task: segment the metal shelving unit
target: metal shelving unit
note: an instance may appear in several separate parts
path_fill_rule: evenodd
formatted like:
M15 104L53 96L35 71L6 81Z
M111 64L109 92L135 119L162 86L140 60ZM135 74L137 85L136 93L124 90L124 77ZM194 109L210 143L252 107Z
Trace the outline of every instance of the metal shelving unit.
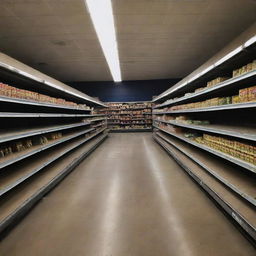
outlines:
M57 145L65 142L72 139L82 135L90 132L93 131L93 128L89 128L91 129L80 131L82 132L77 132L73 134L65 136L64 135L61 139L57 139L49 142L45 144L31 147L31 149L24 150L20 152L10 154L9 156L5 157L4 156L2 161L0 161L0 170L10 165L29 157L40 152L48 149Z
M13 78L13 82L8 83L14 87L17 80L20 89L36 92L48 96L62 99L76 103L77 105L69 103L71 106L9 97L9 95L16 95L16 91L10 94L3 92L8 96L0 96L0 103L1 107L0 118L1 123L0 140L0 232L13 225L13 223L33 205L46 193L65 177L75 166L99 145L101 144L108 135L106 117L103 113L95 113L101 108L106 107L105 104L74 89L55 80L57 84L39 80L32 74L17 71L17 69L10 68L10 65L3 65L0 59L0 71L2 78L7 73L8 79ZM79 106L79 104L85 105L87 106ZM8 87L4 86L3 90Z
M185 138L184 136L173 133L166 130L158 127L159 126L154 125L154 127L164 132L188 143L211 153L219 157L229 161L238 165L254 173L256 173L256 166L252 164L239 159L232 156L216 150L202 144L200 144L190 139Z
M230 191L228 190L213 177L207 174L204 169L176 148L160 138L154 135L153 137L167 152L170 156L174 158L177 162L197 184L214 200L219 206L241 229L246 237L255 245L256 237L256 229L255 208L249 205L243 200Z
M206 87L207 82L217 77L231 77L232 72L256 59L256 39L255 35L219 59L214 58L200 68L160 95L153 99L154 106L153 111L153 137L183 168L193 179L199 185L207 192L227 215L231 217L250 239L251 243L256 244L256 199L256 165L252 163L256 157L254 150L256 143L256 125L255 121L256 111L256 102L249 97L245 99L240 94L239 103L197 108L190 108L201 104L178 107L179 104L194 103L219 97L230 97L238 94L238 90L255 86L256 70L246 71L242 69L243 74L229 79L210 87ZM190 136L200 136L200 131L214 135L216 139L220 138L222 147L226 145L221 138L230 143L228 154L200 143L183 135L183 130ZM208 121L209 124L193 124L193 121ZM239 154L242 159L233 156ZM209 105L216 104L209 101ZM174 126L168 129L167 125Z
M25 214L46 194L52 189L68 175L81 161L101 144L106 138L108 134L102 134L91 140L87 143L85 143L68 153L62 158L57 159L54 163L47 166L43 169L44 171L36 174L29 178L29 182L22 182L20 185L16 186L7 193L0 197L0 203L1 207L0 216L0 232L2 232L14 224Z
M143 112L143 110L146 111L151 110L151 106L149 106L150 102L114 102L112 103L107 103L109 107L107 111L108 121L109 128L114 132L129 132L127 131L135 132L143 130L144 131L150 131L152 128L152 121L150 122L142 122L142 120L152 120L152 118L147 117L147 115L151 115L151 112ZM134 115L133 111L139 111L139 113ZM125 126L129 127L130 128L125 128L123 129L120 127ZM132 123L135 121L141 121L137 123ZM141 127L136 127L136 128L133 126L143 126L140 128ZM141 116L145 116L147 118L142 118ZM121 126L118 128L112 126L114 126ZM118 108L115 106L119 105L119 107ZM125 121L124 118L128 118ZM142 106L140 105L144 105L144 107ZM125 116L127 117L122 117Z
M201 150L189 145L189 144L183 142L170 136L168 136L161 132L157 132L154 134L158 136L162 139L182 152L196 163L206 170L207 172L239 195L253 205L256 206L256 192L255 187L256 181L256 177L248 176L243 172L237 172L232 165L229 165L225 162L224 164L223 162Z
M48 103L40 102L29 100L24 99L12 98L8 97L0 96L0 102L13 103L27 105L37 106L51 108L56 108L72 110L81 111L86 111L90 112L90 109L84 109L67 106L59 104L52 104Z
M47 133L64 130L74 128L83 126L87 126L91 124L91 122L79 122L81 123L76 123L64 125L60 125L47 127L43 127L39 128L39 127L32 129L22 129L17 131L17 130L6 132L5 131L0 133L0 143L19 139Z
M213 93L219 92L230 88L230 86L235 86L237 87L239 83L245 83L248 81L255 80L256 76L256 69L252 71L244 74L237 77L234 77L229 79L214 86L209 88L205 88L204 90L198 92L192 93L192 94L188 96L184 96L174 100L170 100L169 102L157 105L154 109L160 108L168 106L174 105L177 103L187 102L193 99L195 99L203 96L204 97Z
M206 125L198 125L188 124L180 122L174 121L166 121L157 119L155 121L168 124L174 125L180 127L181 127L203 131L230 136L234 137L248 140L252 141L256 141L256 128L248 127L235 126L225 125L216 125L212 124Z
M34 161L27 160L27 163L21 166L17 166L13 167L11 171L7 173L1 172L0 175L0 196L1 196L20 184L31 177L36 174L44 168L71 151L85 143L95 137L107 128L102 128L104 129L94 133L88 137L77 136L80 137L70 142L58 146L51 150L45 152L41 152L40 158Z
M214 111L230 110L243 109L256 108L256 103L254 102L248 102L246 103L242 103L223 105L215 106L211 107L199 108L185 109L181 110L177 110L162 112L153 112L154 115L170 114L185 113L205 112Z
M152 102L157 103L161 103L167 99L170 99L174 97L180 97L184 92L188 92L191 87L199 88L203 84L211 79L212 76L217 77L221 72L226 71L230 71L244 65L246 63L245 61L251 60L255 55L256 45L255 34L250 38L248 37L246 41L244 41L241 45L237 45L237 47L233 49L229 49L229 51L226 55L222 56L218 56L218 59L214 58L214 62L211 61L205 64L201 67L196 70L176 84L164 92L153 99ZM231 80L231 84L235 83ZM242 81L245 78L241 77Z
M4 112L0 112L0 117L10 118L17 117L22 117L20 118L27 117L35 117L33 118L42 117L50 117L48 118L55 117L90 117L99 116L103 116L105 115L95 114L96 115L90 114L61 114L43 113L20 113Z

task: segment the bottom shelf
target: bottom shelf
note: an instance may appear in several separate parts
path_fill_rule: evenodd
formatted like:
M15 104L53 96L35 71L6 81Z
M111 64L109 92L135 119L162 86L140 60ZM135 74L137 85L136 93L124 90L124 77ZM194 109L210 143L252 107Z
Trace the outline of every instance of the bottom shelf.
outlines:
M228 215L231 217L251 242L256 246L256 215L255 208L244 200L231 191L225 186L219 182L213 177L205 172L203 168L187 156L180 150L175 147L164 140L156 134L154 134L153 137L177 162L203 189L224 211Z
M74 150L62 157L57 160L53 163L49 165L43 170L13 189L8 193L1 197L0 202L0 232L4 231L15 223L38 201L47 193L53 188L79 164L82 160L102 143L106 138L108 134L103 134L94 138L87 143L81 145Z
M120 133L125 132L123 133L128 132L152 132L152 129L151 128L139 129L111 129L110 127L110 132L115 133Z

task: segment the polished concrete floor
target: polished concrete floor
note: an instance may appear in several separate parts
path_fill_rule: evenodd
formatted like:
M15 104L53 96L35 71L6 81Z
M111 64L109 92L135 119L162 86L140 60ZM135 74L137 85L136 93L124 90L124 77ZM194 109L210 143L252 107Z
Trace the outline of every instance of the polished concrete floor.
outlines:
M56 188L44 198L0 244L0 256L133 256L233 256L256 255L254 249L247 241L182 170L152 139L150 133L134 133L132 134L111 134L109 139L92 154Z

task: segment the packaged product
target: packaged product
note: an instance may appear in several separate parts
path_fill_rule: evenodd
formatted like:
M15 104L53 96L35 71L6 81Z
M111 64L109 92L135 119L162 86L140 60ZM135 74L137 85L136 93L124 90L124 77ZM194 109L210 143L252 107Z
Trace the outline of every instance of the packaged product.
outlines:
M247 102L248 100L248 88L243 89L239 90L239 101L242 102Z
M256 101L256 86L252 86L254 87L249 87L248 90L248 101Z

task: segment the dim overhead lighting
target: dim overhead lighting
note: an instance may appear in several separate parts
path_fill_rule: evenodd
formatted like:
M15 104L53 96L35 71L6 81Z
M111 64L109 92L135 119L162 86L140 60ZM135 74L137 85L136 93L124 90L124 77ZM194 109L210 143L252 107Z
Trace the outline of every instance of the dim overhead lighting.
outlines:
M88 9L101 46L108 65L114 81L117 82L121 82L121 76L119 58L117 44L114 22L111 0L85 0Z

